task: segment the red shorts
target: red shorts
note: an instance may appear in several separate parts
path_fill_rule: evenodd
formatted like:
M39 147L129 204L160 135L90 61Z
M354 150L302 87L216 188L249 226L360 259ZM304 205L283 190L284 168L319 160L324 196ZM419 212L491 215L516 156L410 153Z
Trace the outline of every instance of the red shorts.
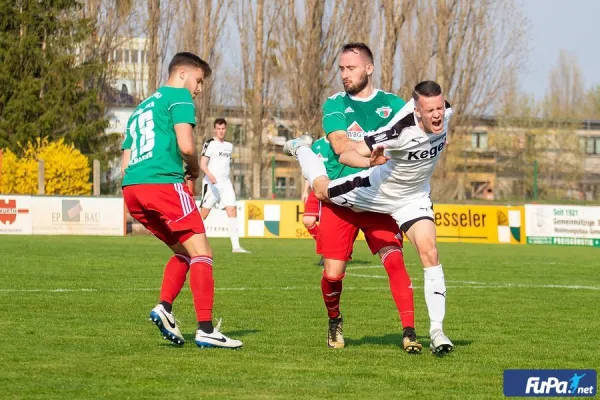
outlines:
M123 195L125 203L132 217L138 221L155 236L169 246L184 242L195 234L205 233L205 228L196 204L186 185L181 183L173 184L140 184L123 187Z
M402 247L402 238L400 230L396 222L390 215L370 212L355 212L350 209L329 203L323 202L321 208L319 231L317 238L317 253L328 259L347 261L351 259L354 242L358 234L359 229L363 231L368 245L373 255L386 246Z
M304 214L302 215L307 216L314 216L319 217L320 211L320 202L316 197L313 191L311 190L305 203Z

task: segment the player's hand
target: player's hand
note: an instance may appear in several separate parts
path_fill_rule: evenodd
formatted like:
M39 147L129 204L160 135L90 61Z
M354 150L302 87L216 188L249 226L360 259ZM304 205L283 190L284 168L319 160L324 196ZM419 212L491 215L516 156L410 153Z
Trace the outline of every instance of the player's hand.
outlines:
M200 172L199 168L192 167L188 165L185 168L185 173L186 179L192 180L196 180L200 176Z
M301 199L302 203L306 203L306 202L308 198L308 193L303 192L301 196Z
M216 184L217 182L216 178L214 176L210 175L209 177L208 175L208 179L211 184Z
M384 164L388 161L390 157L385 155L384 154L384 148L382 147L377 147L372 150L369 161L369 166L371 167Z
M195 185L196 179L192 179L186 178L186 184L191 195L194 196L195 196Z

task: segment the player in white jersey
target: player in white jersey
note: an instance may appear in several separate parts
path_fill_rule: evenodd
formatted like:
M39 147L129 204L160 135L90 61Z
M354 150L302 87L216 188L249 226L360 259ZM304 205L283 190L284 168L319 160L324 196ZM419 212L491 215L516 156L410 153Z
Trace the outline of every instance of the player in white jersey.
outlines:
M225 207L228 218L228 229L232 246L232 253L250 253L240 246L237 225L237 209L235 193L230 178L230 167L232 151L233 147L232 143L224 140L226 132L227 124L225 118L219 118L214 121L214 137L206 142L203 147L200 163L200 167L204 174L201 207L201 215L203 219L207 218L211 210L217 203Z
M310 182L316 196L320 201L327 201L359 211L369 211L391 214L417 249L424 269L425 283L425 296L430 318L431 351L438 354L453 350L453 343L443 334L442 325L445 314L445 303L446 289L443 271L438 256L433 208L429 195L430 191L429 181L447 141L448 122L453 111L444 99L441 88L435 81L424 81L415 86L412 100L397 113L388 124L369 136L353 150L341 154L339 162L354 167L372 167L367 170L331 181L315 154L308 147L313 138L304 136L287 142L284 148L285 153L298 157L306 179Z

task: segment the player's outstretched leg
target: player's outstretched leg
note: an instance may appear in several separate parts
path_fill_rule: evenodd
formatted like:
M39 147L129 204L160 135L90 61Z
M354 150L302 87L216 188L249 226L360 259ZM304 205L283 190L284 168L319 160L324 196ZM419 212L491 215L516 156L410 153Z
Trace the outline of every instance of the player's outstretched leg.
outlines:
M304 177L310 184L318 200L327 201L327 192L329 181L326 169L322 161L311 149L311 145L313 140L307 133L299 137L286 142L283 149L286 155L295 156L298 160Z
M182 345L186 342L177 325L174 315L166 310L162 304L159 304L153 308L150 313L150 319L159 329L165 340L166 339L177 345Z
M306 147L310 147L313 142L313 137L306 133L296 138L289 140L284 144L283 150L284 154L291 156L297 156L297 150L301 147L305 146Z

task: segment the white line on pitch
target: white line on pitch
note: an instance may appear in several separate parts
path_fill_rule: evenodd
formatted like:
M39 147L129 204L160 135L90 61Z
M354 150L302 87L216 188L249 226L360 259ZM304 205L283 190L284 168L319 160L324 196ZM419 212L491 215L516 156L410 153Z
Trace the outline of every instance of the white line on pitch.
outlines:
M509 283L491 283L468 281L457 281L449 280L445 282L464 284L464 285L449 286L449 287L462 288L460 287L469 288L545 288L568 289L599 290L600 290L599 286L568 285L556 284L531 284ZM347 276L351 276L378 279L388 279L388 277L383 275L371 275L350 273L346 273Z
M477 284L469 284L447 285L448 288L491 289L507 289L530 288L561 289L588 290L600 290L600 286L567 285L551 284L530 284L506 283L492 284L477 282ZM0 293L79 293L112 292L158 292L160 288L134 288L112 289L78 288L66 289L68 288L46 289L15 289L1 288ZM243 287L221 288L215 288L216 291L288 291L319 290L318 286L310 287L301 287L290 286L286 287ZM389 286L378 286L374 287L354 286L348 285L343 289L348 290L389 290ZM365 276L370 278L387 279L385 276ZM423 288L420 286L414 286L415 289ZM447 281L450 282L460 283L460 281ZM183 291L187 291L190 289L184 288Z

